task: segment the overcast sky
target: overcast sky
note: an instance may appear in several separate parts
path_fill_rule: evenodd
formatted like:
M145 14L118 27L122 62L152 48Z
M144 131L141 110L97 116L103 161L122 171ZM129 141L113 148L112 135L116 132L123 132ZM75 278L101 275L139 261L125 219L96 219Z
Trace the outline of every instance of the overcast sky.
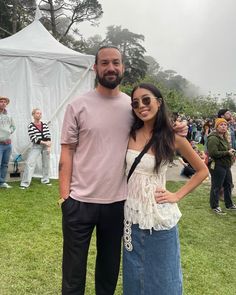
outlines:
M99 0L103 8L104 13L100 23L99 27L92 27L88 25L80 25L80 32L87 37L99 34L104 37L108 25L120 25L134 33L143 34L146 40L143 44L147 51L147 55L153 56L160 65L165 69L170 69L174 70L198 86L207 94L210 90L214 93L236 92L236 0L124 0Z

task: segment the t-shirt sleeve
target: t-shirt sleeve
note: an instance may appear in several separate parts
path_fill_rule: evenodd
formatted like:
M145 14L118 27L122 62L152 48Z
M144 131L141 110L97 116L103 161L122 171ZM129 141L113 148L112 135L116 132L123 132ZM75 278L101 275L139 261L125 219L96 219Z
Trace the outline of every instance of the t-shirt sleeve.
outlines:
M78 143L79 137L79 124L77 116L74 109L72 105L69 104L67 107L64 117L61 134L61 144L71 144Z

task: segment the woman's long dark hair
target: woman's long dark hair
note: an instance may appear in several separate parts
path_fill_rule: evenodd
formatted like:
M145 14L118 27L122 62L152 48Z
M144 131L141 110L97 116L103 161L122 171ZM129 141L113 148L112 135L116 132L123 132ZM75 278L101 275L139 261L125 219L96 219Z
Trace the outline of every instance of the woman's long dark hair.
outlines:
M160 90L153 85L148 83L141 83L135 87L132 91L131 96L132 101L133 97L135 91L139 88L148 89L160 102L160 106L156 116L156 119L154 123L152 136L154 137L154 142L152 146L152 150L155 156L155 166L154 171L158 172L161 162L173 161L175 150L174 146L175 134L169 118L167 114L167 109ZM133 110L133 114L135 119L131 129L131 136L136 140L136 131L144 126L144 122L136 116L135 112Z

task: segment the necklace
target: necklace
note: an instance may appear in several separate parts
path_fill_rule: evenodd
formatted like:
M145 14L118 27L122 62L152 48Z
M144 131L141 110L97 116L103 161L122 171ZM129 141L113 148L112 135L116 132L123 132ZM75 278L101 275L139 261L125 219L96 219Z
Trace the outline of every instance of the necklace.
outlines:
M151 131L150 133L149 131L149 135L147 136L144 131L142 133L143 137L145 140L145 145L148 143L152 135Z

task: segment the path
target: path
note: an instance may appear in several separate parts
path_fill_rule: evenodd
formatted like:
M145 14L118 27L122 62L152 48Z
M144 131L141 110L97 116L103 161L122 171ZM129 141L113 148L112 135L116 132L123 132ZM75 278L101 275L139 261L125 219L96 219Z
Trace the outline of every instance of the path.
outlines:
M167 174L167 181L186 181L189 179L185 177L180 175L180 172L183 166L178 162L180 161L174 161L175 164L177 164L177 166L168 167ZM233 195L236 195L236 162L232 167L231 169L232 173L233 179L234 184ZM206 181L206 182L210 184L210 181Z

